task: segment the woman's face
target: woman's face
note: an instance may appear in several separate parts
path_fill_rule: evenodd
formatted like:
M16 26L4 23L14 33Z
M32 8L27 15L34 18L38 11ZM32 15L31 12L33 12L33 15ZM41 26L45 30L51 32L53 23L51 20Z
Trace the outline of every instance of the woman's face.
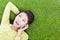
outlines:
M13 24L14 26L18 28L23 25L23 26L27 24L28 22L28 18L26 13L22 12L20 14L16 16L14 21Z

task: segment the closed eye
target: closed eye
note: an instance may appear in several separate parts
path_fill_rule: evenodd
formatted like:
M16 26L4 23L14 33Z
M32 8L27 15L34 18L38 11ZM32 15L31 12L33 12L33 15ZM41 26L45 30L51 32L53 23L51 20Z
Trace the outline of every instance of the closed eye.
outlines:
M26 22L25 21L24 18L22 21Z

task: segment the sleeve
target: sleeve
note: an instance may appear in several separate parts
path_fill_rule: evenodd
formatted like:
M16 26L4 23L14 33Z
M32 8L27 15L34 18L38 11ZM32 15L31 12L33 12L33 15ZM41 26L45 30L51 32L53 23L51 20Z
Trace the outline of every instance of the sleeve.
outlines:
M2 19L1 24L1 25L5 24L9 24L10 23L9 20L10 10L14 12L16 15L19 11L18 8L10 2L9 1L5 8Z
M20 40L20 37L17 36L15 39L16 40Z
M23 31L20 38L22 40L28 40L29 38L28 34L24 31Z
M28 38L29 38L27 33L23 31L21 34L21 36L16 36L15 40L28 40Z

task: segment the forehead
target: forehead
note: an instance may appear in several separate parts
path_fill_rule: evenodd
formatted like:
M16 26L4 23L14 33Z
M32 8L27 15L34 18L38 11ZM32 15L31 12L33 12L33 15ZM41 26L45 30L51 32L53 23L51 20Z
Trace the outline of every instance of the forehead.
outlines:
M23 18L27 20L28 20L28 17L26 13L22 12L18 15L22 16L20 17Z
M25 16L27 19L27 14L23 12L22 11L19 15L23 16L21 17Z

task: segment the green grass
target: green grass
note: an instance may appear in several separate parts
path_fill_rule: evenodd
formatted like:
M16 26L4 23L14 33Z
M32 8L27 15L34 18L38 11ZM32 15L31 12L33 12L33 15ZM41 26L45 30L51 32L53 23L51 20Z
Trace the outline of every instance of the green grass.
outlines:
M34 21L29 27L26 31L27 32L29 36L29 40L60 40L60 0L0 0L0 21L1 21L4 9L7 3L7 2L11 1L13 3L21 10L28 9L26 10L31 10L33 13L35 17L35 20ZM14 17L13 13L11 16L11 19L15 18ZM11 11L11 13L12 13L12 12Z

